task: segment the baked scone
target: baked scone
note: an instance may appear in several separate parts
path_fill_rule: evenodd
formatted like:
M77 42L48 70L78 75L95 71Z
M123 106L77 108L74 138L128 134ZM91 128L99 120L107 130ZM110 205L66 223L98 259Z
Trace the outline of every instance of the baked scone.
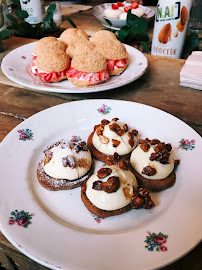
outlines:
M45 188L52 191L73 189L74 188L81 186L84 181L93 173L93 163L90 151L88 149L84 141L77 143L70 142L66 140L61 140L49 146L44 150L45 156L38 165L37 172L37 177L40 184Z
M67 45L63 42L58 40L57 38L51 36L49 37L45 37L36 42L36 44L34 46L33 52L32 54L33 60L36 60L37 55L46 53L50 51L50 53L59 52L61 51L64 52L66 51Z
M132 209L131 203L134 193L137 189L137 182L135 177L133 173L129 170L125 170L117 165L110 166L105 166L96 173L91 176L82 186L81 193L81 198L84 204L90 212L102 218L121 214L126 212Z
M102 162L106 163L108 156L113 156L115 152L121 157L119 158L129 159L132 150L136 147L137 143L137 139L138 131L134 129L133 131L128 125L118 121L118 118L113 118L112 121L107 120L103 119L100 124L95 126L93 131L88 138L87 145L93 156L95 158Z
M89 38L86 32L81 29L75 28L69 28L65 30L64 30L60 36L60 38L59 39L64 42L67 46L71 44L72 43L76 42L80 40L89 40Z
M100 54L93 50L82 50L82 49L78 51L78 52L73 58L71 62L71 66L68 71L67 73L67 77L69 81L73 84L77 86L87 86L100 84L109 79L109 74L107 68L107 63L104 57Z
M43 82L52 83L58 82L67 78L67 74L66 76L67 71L70 66L70 59L66 52L61 51L57 52L54 52L50 50L43 54L39 54L36 59L33 63L31 67L31 72L38 78Z
M106 33L110 31L103 30L102 34L98 35L97 32L90 40L95 46L95 48L99 53L103 55L107 62L108 69L110 75L118 75L122 73L127 67L129 63L129 56L124 45L119 41L108 33Z
M166 144L163 142L161 142L157 139L150 140L147 138L144 140L140 139L139 144L133 151L130 158L130 162L132 167L132 170L136 177L138 181L139 186L146 188L152 191L160 191L165 189L174 185L176 178L175 172L174 171L175 161L173 157L172 148L171 144Z

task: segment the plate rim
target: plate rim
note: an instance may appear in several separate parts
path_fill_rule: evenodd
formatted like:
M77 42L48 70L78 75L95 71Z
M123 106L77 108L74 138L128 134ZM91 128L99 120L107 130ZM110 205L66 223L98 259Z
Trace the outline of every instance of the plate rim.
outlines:
M18 84L38 91L46 92L70 94L70 93L75 94L79 93L82 94L94 93L99 92L106 91L118 88L131 83L137 80L145 74L148 68L148 60L146 56L141 52L137 49L129 45L125 44L123 44L126 48L128 50L133 52L132 56L138 56L142 58L144 63L144 69L135 76L133 76L129 79L121 83L115 83L115 86L114 84L108 85L108 82L101 84L93 86L85 87L76 87L72 85L72 88L67 89L69 88L62 87L60 88L56 86L56 88L50 88L46 86L38 85L27 83L22 82L22 80L20 80L14 76L10 76L6 69L7 65L7 62L11 55L16 51L20 51L26 48L32 47L38 41L34 42L31 42L27 44L21 46L9 52L2 60L1 67L2 71L6 77ZM112 80L117 80L121 76L125 76L123 71L123 73L118 76L117 77L113 76ZM136 63L132 63L130 64L136 65ZM125 71L127 75L127 68ZM27 67L28 66L25 66L25 71ZM31 53L30 56L31 58Z
M175 118L176 119L181 122L183 122L184 125L189 127L194 133L198 135L200 139L202 139L198 133L191 127L185 123L185 122L173 115L160 109L148 105L135 102L131 101L123 100L125 101L120 100L108 99L93 99L91 100L83 100L68 102L56 105L49 108L43 110L31 116L25 120L25 121L35 116L35 115L39 115L41 112L48 111L48 110L56 108L56 107L65 106L71 103L76 103L80 102L84 103L89 102L100 101L100 103L108 101L118 102L122 103L123 102L129 102L134 104L138 104L138 106L143 106L151 108L164 113ZM4 233L4 228L2 231L3 233L10 242L23 253L27 256L41 264L47 267L50 267L50 265L40 260L39 260L28 253L22 248L22 249L18 246L14 245L17 244L8 238ZM184 256L197 246L200 242L201 241L198 242L183 254L179 257L178 257L174 260L159 267L161 267L165 266L179 259ZM3 142L5 142L5 140L9 134L18 128L18 126L22 125L25 122L22 122L13 129L2 141ZM51 264L51 268L53 269L61 269L59 268L52 268L53 267ZM0 229L2 227L1 223L0 225ZM0 143L0 149L1 147L2 143L1 145Z

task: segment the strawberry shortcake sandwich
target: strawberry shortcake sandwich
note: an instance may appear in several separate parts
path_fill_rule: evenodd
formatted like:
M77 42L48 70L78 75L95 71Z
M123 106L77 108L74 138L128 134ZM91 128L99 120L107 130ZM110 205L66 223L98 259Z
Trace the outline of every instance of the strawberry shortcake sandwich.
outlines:
M109 73L107 67L107 63L104 57L100 54L93 50L85 50L87 49L82 50L82 46L78 52L79 53L76 53L71 61L71 65L67 72L67 77L69 81L73 84L77 86L87 86L100 84L109 79Z
M33 63L31 67L31 72L38 78L43 82L49 83L53 83L61 81L67 78L66 74L68 69L70 65L70 59L66 52L60 51L56 52L51 50L48 50L47 52L43 54L39 54L36 59Z
M107 62L109 73L111 75L120 75L127 67L129 63L129 56L124 45L113 36L108 33L110 31L102 30L102 33L92 36L91 40L90 40L95 46L96 51L103 55Z
M113 118L112 121L106 120L108 119L103 119L100 124L95 126L93 131L88 138L87 145L93 156L95 158L102 162L106 163L108 157L113 157L114 153L117 153L121 159L129 159L131 154L132 150L136 147L138 139L137 140L138 131L130 128L127 124L120 122L118 118Z
M130 162L132 166L132 170L136 177L138 181L139 186L144 187L142 188L147 188L152 191L160 191L165 189L174 185L176 177L174 170L175 165L179 165L179 160L174 160L172 148L171 144L167 143L161 142L157 139L149 140L147 137L145 140L141 139L139 140L139 144L133 151L130 158Z
M37 170L37 177L40 184L45 188L52 191L73 189L82 185L82 184L89 176L93 174L93 162L90 151L88 149L85 142L83 141L76 143L63 139L47 147L44 151L45 157L39 162Z

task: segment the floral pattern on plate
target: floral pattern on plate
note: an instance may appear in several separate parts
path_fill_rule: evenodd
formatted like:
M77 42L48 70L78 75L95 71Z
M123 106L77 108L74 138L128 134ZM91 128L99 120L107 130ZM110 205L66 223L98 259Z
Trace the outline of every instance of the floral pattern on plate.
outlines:
M164 252L168 250L166 246L163 244L167 243L167 241L168 235L164 235L163 233L159 232L158 234L149 232L147 232L149 235L150 236L146 236L146 240L143 242L145 242L148 244L144 247L148 249L148 251L153 251L155 250L159 252L159 251L163 251Z
M35 214L29 214L29 212L25 212L24 210L19 211L17 210L11 212L11 217L9 219L9 225L13 225L13 224L17 223L17 225L22 226L25 228L27 228L32 222L30 221L34 215Z
M81 137L79 136L72 136L71 141L72 142L77 142L81 141Z
M32 130L28 129L20 129L22 130L18 130L19 136L19 140L23 140L24 141L29 140L33 140L33 135Z
M193 139L189 141L188 139L185 139L183 137L179 143L179 148L183 149L181 150L187 150L185 151L190 150L191 150L195 149L195 140Z
M102 106L98 109L96 110L103 115L105 115L109 113L110 113L111 109L112 108L106 105L107 104L102 104Z
M91 214L96 222L98 223L102 223L100 222L105 218L102 218L94 214Z

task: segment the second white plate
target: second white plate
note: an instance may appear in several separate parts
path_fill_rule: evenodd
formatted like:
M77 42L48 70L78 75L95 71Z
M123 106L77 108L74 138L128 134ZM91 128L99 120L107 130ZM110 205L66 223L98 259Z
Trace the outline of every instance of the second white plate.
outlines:
M30 69L32 61L32 57L33 49L35 43L31 43L20 47L12 51L4 57L1 67L3 72L8 78L17 83L24 86L34 89L43 91L63 93L87 93L104 91L120 87L124 85L128 84L142 76L146 72L148 65L148 61L146 57L138 50L128 45L125 46L129 54L129 65L125 71L121 75L117 76L113 76L105 83L93 86L83 87L77 87L72 84L67 80L62 81L57 83L43 83L32 74L31 75Z

